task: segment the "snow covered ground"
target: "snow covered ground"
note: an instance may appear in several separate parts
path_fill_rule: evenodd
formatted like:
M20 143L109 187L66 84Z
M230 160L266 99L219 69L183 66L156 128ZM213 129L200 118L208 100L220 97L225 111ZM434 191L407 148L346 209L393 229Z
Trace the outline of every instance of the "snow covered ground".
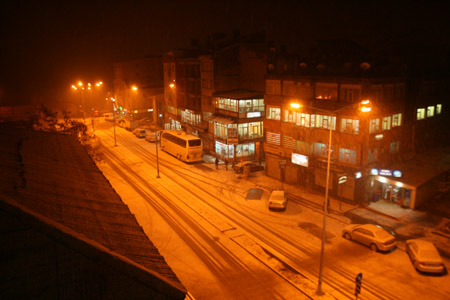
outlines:
M450 299L449 275L437 276L424 275L415 271L401 245L391 253L375 253L363 246L340 238L341 229L352 220L338 211L352 211L355 207L332 201L332 213L328 219L324 261L323 290L327 293L321 297L316 294L317 287L323 215L317 207L305 202L290 201L285 212L272 212L267 209L267 201L270 190L280 188L280 183L265 176L263 172L254 173L248 179L244 179L222 165L217 172L212 161L190 165L181 162L164 152L159 152L161 178L157 178L155 144L135 137L131 133L116 127L118 147L114 147L114 139L110 123L96 125L96 134L101 144L98 148L104 159L98 166L133 213L141 226L180 279L196 299L245 299L249 298L272 299L354 299L354 280L357 273L363 272L363 284L360 299ZM322 201L319 195L312 195L285 184L285 189L294 196L301 197L318 202ZM246 200L247 190L260 187L264 192L261 200Z

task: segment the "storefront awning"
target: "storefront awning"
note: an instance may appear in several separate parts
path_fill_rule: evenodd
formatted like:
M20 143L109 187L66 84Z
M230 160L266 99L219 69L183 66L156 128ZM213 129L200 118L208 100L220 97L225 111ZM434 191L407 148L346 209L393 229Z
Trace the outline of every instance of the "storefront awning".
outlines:
M214 115L207 120L227 125L236 123L236 121L230 118L228 118L221 116L214 116Z

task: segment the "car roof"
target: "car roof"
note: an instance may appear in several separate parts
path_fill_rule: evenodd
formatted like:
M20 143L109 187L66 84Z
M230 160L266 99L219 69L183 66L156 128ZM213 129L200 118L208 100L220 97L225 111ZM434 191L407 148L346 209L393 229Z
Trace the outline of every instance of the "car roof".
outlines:
M432 242L420 239L411 239L406 242L412 242L417 244L420 248L425 249L434 249L435 247L433 243Z
M284 195L285 192L282 190L274 190L273 192L272 190L272 195L276 195L274 196L279 195L281 196Z

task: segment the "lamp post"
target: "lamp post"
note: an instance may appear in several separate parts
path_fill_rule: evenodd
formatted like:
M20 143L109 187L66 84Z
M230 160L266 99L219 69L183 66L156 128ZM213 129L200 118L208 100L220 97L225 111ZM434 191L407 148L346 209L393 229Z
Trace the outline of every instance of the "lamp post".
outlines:
M86 88L89 92L92 88L91 87L91 83L84 84L82 81L80 81L75 85L74 83L71 88L75 90L80 90L81 94L82 105L83 117L83 124L86 124L85 120L86 118L85 99L85 92ZM94 84L98 87L99 87L103 84L101 81Z
M327 171L326 180L325 195L323 221L322 237L320 257L319 270L319 274L317 294L321 295L323 294L322 287L323 263L324 257L324 252L326 237L326 220L328 212L329 198L329 187L330 169L331 161L332 141L333 121L332 117L329 126L329 138L327 160ZM363 112L367 112L371 111L370 100L364 100L358 103L359 109ZM334 115L341 110L348 107L356 105L354 104L350 104L333 111L317 108L311 107L307 107L312 109L325 112L330 113ZM297 109L304 106L300 104L296 103L291 103L291 107Z
M156 140L155 142L156 146L156 150L157 166L157 177L155 178L160 178L159 171L159 164L158 147L158 141L160 141L160 137L161 131L157 131L156 134Z
M328 200L329 192L329 185L330 169L331 157L332 135L333 122L331 118L331 121L329 135L327 165L326 187L325 196L324 210L323 223L322 238L320 259L319 272L319 277L317 294L323 294L322 287L323 261L324 257L324 249L326 238L326 220L328 211L328 207L329 199ZM364 100L359 103L361 112L367 112L371 111L370 102L369 100ZM351 104L340 108L336 110L331 112L331 113L335 114L339 111L347 107L354 105L355 104Z
M116 110L115 103L116 99L112 97L108 98L110 99L112 103L112 108L113 108L112 112L113 118L113 124L114 140L114 146L117 146L116 139L116 116L115 112ZM107 98L106 98L107 101L109 99Z

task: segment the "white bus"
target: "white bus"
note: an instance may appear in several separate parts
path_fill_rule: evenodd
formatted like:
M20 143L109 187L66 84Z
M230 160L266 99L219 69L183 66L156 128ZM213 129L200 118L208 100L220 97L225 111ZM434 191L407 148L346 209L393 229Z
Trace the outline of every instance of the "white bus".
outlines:
M188 134L182 131L176 130L165 130L161 131L160 140L160 149L176 157L180 160L187 162L198 162L203 161L202 154L202 140L196 136Z

